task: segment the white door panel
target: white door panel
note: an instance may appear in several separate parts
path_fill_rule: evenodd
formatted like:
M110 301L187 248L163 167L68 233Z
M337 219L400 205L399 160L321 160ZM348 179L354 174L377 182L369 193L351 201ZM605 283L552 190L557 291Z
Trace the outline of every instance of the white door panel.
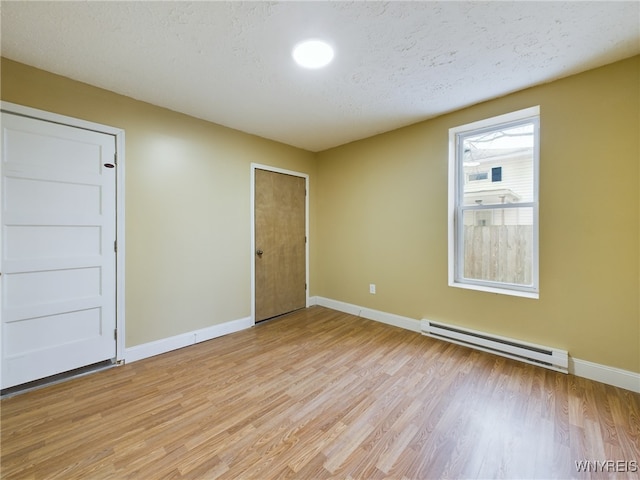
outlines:
M8 323L6 333L12 340L7 346L6 354L10 357L27 354L34 351L39 351L48 349L52 343L56 345L68 345L101 335L100 308L94 308L85 310L61 313L57 315L51 315L32 318L27 320ZM48 328L51 323L55 323L58 328L54 329Z
M5 165L18 165L23 168L29 166L36 166L46 170L61 172L68 172L73 175L84 173L100 175L103 165L99 150L103 147L102 142L94 143L93 139L87 139L86 132L95 133L83 129L46 122L46 129L42 128L44 122L25 117L11 115L13 119L10 126L3 122L3 126L10 130L10 135L4 138ZM55 164L50 161L55 159ZM112 156L109 161L113 160Z
M115 358L115 292L116 287L114 246L116 221L115 169L104 165L114 164L115 138L111 135L24 117L2 113L2 389L102 361Z
M4 285L6 296L3 303L6 308L32 306L72 301L79 299L92 297L97 299L101 294L101 281L102 271L98 266L89 268L67 268L55 270L14 273L6 276Z
M17 214L26 221L28 221L28 215L64 218L69 220L99 215L101 189L101 185L91 185L59 182L54 180L14 178L6 177L4 186L7 209Z
M13 225L7 227L7 241L4 245L6 259L18 261L39 261L50 258L71 259L94 256L99 256L101 251L101 226L43 226L39 225L25 226Z

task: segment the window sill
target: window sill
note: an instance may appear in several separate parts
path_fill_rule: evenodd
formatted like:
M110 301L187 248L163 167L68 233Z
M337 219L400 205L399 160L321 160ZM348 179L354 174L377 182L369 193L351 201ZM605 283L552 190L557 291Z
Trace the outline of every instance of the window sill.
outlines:
M497 294L521 297L526 298L535 299L539 299L539 292L517 290L505 288L500 288L482 285L478 285L474 284L457 282L449 282L449 286L454 287Z

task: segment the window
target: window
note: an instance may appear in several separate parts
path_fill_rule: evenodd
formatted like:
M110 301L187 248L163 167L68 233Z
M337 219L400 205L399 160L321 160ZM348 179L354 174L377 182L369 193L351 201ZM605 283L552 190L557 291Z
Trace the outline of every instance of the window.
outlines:
M469 173L468 176L468 181L476 181L487 180L488 178L488 172L480 172L476 173Z
M539 166L539 106L453 128L449 132L449 285L459 287L534 298L538 298L538 188Z

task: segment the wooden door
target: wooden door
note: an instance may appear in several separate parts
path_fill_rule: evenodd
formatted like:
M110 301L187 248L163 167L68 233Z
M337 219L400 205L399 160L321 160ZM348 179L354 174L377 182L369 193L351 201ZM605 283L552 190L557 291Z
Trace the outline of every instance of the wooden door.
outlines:
M2 113L2 246L2 388L7 388L116 357L116 252L116 197L115 136L12 114Z
M306 260L305 203L306 191L305 178L256 168L255 173L255 247L255 322L260 321L306 307Z

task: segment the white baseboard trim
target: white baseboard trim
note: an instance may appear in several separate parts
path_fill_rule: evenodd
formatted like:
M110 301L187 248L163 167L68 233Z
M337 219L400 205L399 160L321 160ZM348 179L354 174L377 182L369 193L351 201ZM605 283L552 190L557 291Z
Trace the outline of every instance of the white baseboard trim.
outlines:
M577 376L585 378L621 388L635 392L640 393L640 374L633 372L616 368L579 359L570 357L569 362L569 372Z
M139 345L125 349L125 363L133 362L188 346L232 333L252 327L254 325L251 317L247 317L240 319L231 321L215 325L202 329L196 330L171 337Z
M415 332L420 332L420 321L416 319L411 318L367 308L343 302L322 297L314 297L316 306L317 305L369 319L408 330Z
M569 373L578 376L635 392L640 393L640 373L628 371L575 358L569 356ZM316 296L309 299L309 305L317 305L398 327L420 333L420 324L419 320L366 308L344 302Z
M125 363L132 362L164 353L252 327L253 323L250 316L201 329L125 349ZM640 374L635 372L620 369L575 358L569 356L569 373L578 376L635 392L640 394ZM408 330L413 332L420 333L420 321L418 320L322 297L314 296L309 298L308 306L317 305Z

